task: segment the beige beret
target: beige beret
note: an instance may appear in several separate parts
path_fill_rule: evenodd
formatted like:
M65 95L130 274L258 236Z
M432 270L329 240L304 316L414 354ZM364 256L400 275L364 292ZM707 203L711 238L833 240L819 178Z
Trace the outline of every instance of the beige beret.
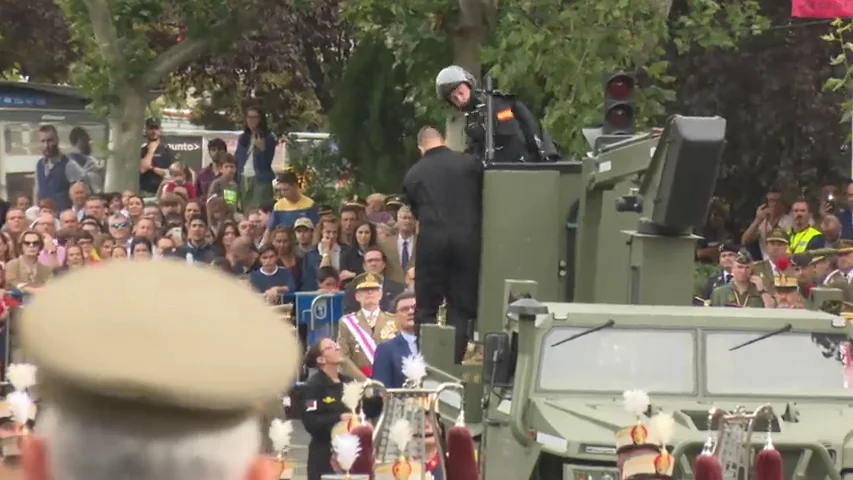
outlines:
M133 408L160 408L226 416L243 415L284 393L291 386L299 367L301 348L292 327L264 303L261 297L229 277L213 269L194 266L181 261L110 262L91 266L52 281L25 309L21 321L22 342L28 356L39 369L39 386L48 401L53 402L90 397L120 403Z

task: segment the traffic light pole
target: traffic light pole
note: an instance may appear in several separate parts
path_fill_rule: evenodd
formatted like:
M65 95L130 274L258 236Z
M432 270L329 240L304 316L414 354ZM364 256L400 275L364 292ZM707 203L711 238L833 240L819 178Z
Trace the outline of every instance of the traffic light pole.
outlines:
M494 133L494 123L493 88L493 84L491 75L487 75L484 79L484 85L486 96L485 102L486 100L485 143L485 156L484 163L487 165L493 163L495 154Z

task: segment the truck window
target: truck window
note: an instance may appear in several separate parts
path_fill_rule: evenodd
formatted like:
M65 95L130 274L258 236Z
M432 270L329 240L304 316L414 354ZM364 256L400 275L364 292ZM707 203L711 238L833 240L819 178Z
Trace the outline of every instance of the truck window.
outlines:
M618 394L626 389L641 388L653 393L692 394L697 391L695 361L696 331L689 330L606 329L573 340L558 346L552 347L554 343L586 330L585 328L565 327L555 327L543 336L538 381L539 388L546 391L611 392Z
M807 333L796 333L782 334L767 338L734 351L728 349L758 337L767 332L739 332L710 332L705 335L705 355L707 392L712 395L804 396L853 397L853 366L851 366L850 341L845 335L819 335Z

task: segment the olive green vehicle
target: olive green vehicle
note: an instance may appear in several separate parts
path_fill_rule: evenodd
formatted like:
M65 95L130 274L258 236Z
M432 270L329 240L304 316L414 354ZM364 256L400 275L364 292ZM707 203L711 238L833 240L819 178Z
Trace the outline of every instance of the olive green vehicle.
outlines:
M479 441L482 479L617 479L615 432L636 422L634 415L623 410L622 391L636 389L648 390L651 400L650 414L660 410L673 413L677 425L670 446L676 458L675 478L692 479L692 461L710 437L727 479L747 480L753 456L748 450L762 448L769 434L785 460L785 478L839 480L853 476L853 393L846 384L853 381L848 324L843 318L819 311L770 309L705 308L692 306L695 228L703 225L714 187L724 143L725 121L718 117L675 117L671 118L663 132L630 137L589 139L593 151L582 161L487 166L484 182L483 245L476 347L462 365L453 364L453 327L438 324L421 326L421 350L429 366L426 384L457 380L465 384L465 393L440 396L438 406L443 420L452 421L464 408L466 422ZM837 303L840 291L820 290L821 303Z

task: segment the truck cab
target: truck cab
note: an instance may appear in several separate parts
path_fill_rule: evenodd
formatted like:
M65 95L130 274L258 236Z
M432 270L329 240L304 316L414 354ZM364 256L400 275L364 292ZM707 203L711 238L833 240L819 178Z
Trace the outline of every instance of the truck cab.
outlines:
M824 312L800 310L711 308L535 302L529 299L517 302L536 305L536 311L509 308L505 332L488 334L484 341L482 436L480 446L483 477L547 479L618 479L614 433L637 420L622 407L623 390L646 389L651 399L649 417L660 410L674 414L675 434L668 446L676 458L674 478L693 479L692 463L710 436L716 443L730 441L730 432L720 432L720 420L711 418L710 411L751 413L766 405L773 414L751 421L746 442L755 451L764 446L768 433L784 458L785 478L838 479L853 475L853 371L849 322Z

